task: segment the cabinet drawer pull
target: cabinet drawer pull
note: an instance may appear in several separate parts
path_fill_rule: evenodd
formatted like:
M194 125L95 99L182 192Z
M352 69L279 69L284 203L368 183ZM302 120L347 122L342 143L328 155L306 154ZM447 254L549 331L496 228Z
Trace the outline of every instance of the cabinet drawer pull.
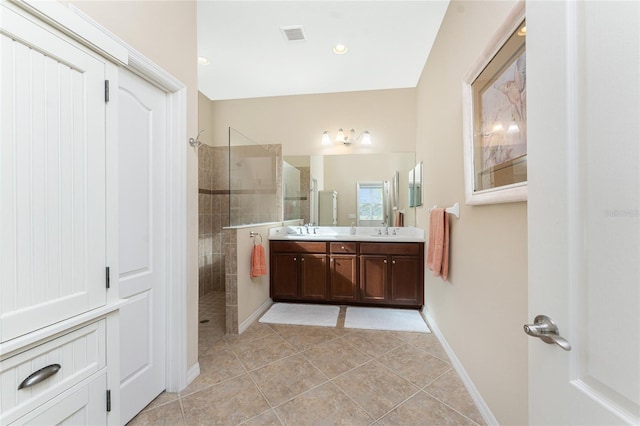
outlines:
M60 370L61 366L58 364L53 364L40 369L30 375L19 385L18 390L32 386L37 384L56 374Z

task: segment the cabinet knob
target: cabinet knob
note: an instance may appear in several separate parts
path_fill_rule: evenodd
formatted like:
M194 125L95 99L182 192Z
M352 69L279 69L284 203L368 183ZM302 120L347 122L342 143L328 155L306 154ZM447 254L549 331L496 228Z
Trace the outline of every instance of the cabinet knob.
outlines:
M394 264L397 262L394 260L391 262Z
M306 260L303 258L305 257L301 258L301 262L302 261Z
M293 260L296 261L297 261L297 257L294 257Z
M345 250L345 247L343 246L340 247L342 248L340 249Z
M387 262L386 258L384 261L385 265Z

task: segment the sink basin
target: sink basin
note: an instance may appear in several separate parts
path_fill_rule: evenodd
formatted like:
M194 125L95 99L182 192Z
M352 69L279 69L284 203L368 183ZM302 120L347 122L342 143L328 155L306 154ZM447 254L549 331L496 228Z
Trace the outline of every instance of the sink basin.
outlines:
M350 227L316 227L316 233L307 234L305 230L300 234L297 227L277 227L270 229L269 236L269 240L330 241L370 241L425 242L424 230L415 227L389 228L389 234L377 234L380 228L370 227L357 227L354 235ZM395 228L396 235L392 234Z

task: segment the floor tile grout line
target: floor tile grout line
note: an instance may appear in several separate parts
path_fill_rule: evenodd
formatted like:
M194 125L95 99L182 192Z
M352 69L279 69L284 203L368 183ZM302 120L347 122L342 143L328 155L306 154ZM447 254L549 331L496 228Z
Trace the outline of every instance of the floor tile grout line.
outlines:
M376 421L380 421L381 420L386 416L401 406L412 398L419 394L419 393L423 390L419 389L418 390L396 404L390 409L376 419Z
M447 364L451 364L451 361L445 353L445 358L443 358L430 352L419 346L411 342L405 342L408 344L416 348L421 350L426 353L440 360L449 363Z
M454 407L450 405L446 402L432 394L425 388L420 390L425 393L437 401L441 403L458 414L464 417L473 423L479 426L477 422Z
M470 421L474 424L479 426L477 422L467 416L459 411L459 410L451 406L447 403L441 400L430 393L426 390L424 389L420 391L425 393L430 397L434 399L440 403L444 405L461 416Z
M374 421L370 424L372 424L377 422L378 418L372 414L367 410L357 401L350 395L341 387L336 383L333 383L333 381L329 381L350 400L364 412Z
M450 366L447 370L442 373L422 387L421 390L426 390L426 388L435 382L446 374L454 368Z

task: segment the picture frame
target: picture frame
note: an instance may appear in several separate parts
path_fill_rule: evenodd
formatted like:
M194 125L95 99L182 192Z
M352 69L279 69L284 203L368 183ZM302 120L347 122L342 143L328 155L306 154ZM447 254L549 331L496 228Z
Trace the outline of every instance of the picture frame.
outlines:
M527 201L527 146L526 123L526 22L524 2L519 2L500 28L485 51L472 68L463 82L463 130L465 173L465 186L466 204L473 205Z

